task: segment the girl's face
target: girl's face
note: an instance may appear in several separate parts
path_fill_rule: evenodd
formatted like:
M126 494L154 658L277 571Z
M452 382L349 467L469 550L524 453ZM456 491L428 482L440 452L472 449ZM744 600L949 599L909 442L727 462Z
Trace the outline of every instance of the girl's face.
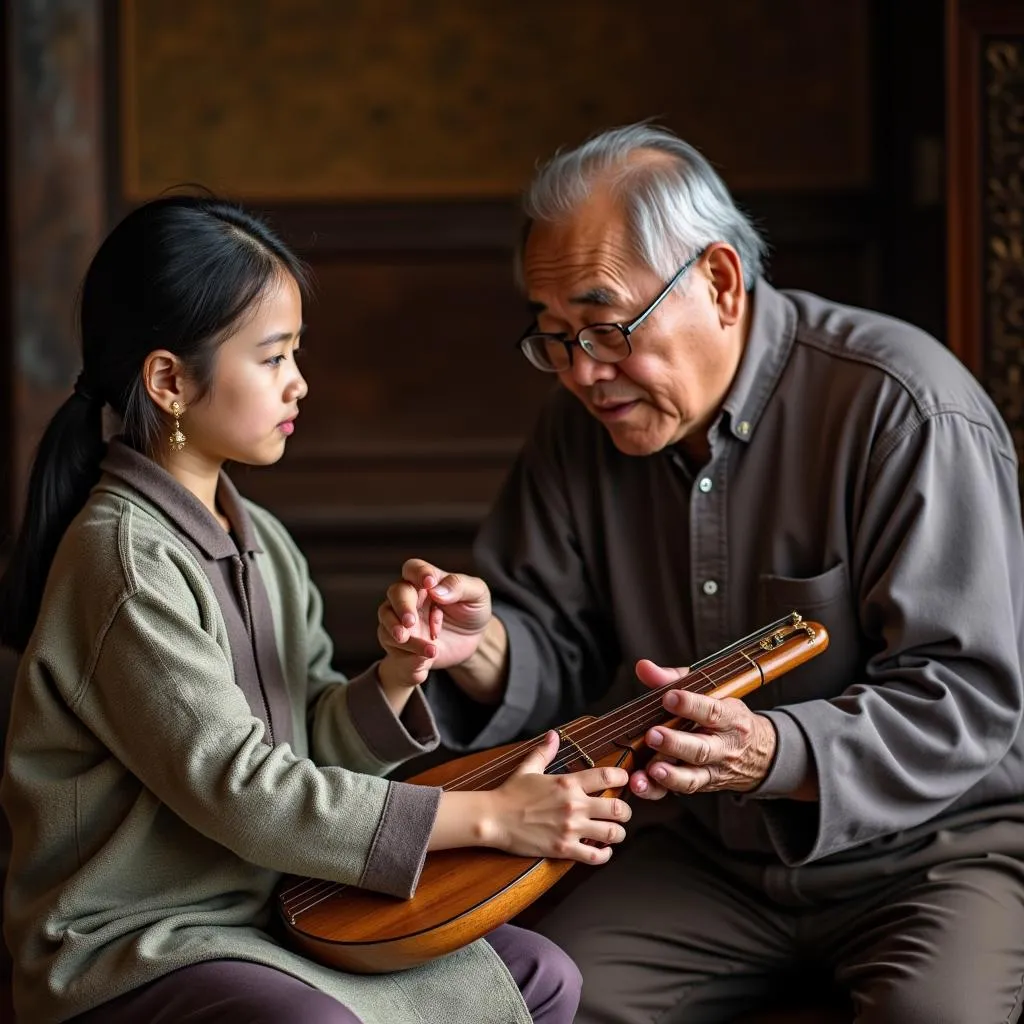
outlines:
M188 441L181 455L199 469L203 462L216 469L227 460L252 465L269 465L282 456L288 438L294 433L299 401L307 394L307 383L295 363L303 328L300 290L291 275L284 274L272 281L238 329L221 344L217 352L212 387L204 397L184 410L180 426Z

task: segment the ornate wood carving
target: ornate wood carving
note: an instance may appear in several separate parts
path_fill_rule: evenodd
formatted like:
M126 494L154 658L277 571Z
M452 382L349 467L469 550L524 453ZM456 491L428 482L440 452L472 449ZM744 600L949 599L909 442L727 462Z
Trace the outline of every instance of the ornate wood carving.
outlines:
M982 322L984 345L982 380L1009 424L1020 456L1024 459L1024 34L984 40L981 61L983 194L982 226L984 299Z
M1013 434L1019 458L1024 459L1024 6L1014 0L947 0L948 68L948 273L950 346L978 377L996 401Z

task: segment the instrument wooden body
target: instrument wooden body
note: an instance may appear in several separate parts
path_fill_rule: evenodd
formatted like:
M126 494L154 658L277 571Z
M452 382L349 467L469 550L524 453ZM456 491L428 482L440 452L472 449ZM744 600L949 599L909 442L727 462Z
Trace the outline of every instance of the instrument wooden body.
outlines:
M381 973L406 969L461 948L514 917L559 880L577 862L517 856L486 848L465 848L428 853L414 898L407 900L320 879L286 879L279 894L279 908L293 946L315 960L353 973ZM721 698L743 696L826 650L829 635L820 624L804 622L795 612L691 667L690 674L676 684L650 692L599 718L586 715L558 729L563 742L547 773L570 772L594 765L634 768L639 757L650 754L643 737L652 725L687 728L662 708L661 695L670 688L689 689ZM447 789L496 789L538 743L538 738L466 755L426 771L406 781Z

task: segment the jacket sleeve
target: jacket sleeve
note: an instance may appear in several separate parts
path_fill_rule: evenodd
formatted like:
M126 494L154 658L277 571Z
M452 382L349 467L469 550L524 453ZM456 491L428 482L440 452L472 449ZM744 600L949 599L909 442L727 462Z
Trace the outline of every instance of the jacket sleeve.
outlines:
M176 566L147 553L145 564L130 567L127 591L98 639L84 677L69 702L85 726L163 803L196 830L253 863L273 870L315 876L408 897L415 889L439 797L439 790L393 782L341 767L321 767L295 754L287 743L272 747L263 742L264 725L251 714L241 690L235 685L230 661L210 628L210 613Z
M309 659L307 717L311 756L317 764L344 764L356 770L385 775L407 759L437 748L439 737L433 716L420 688L414 689L400 717L396 716L380 687L376 664L350 680L332 669L333 645L322 624L321 598L315 585L310 580L308 587L307 627Z
M1016 740L1024 710L1021 657L1024 616L1024 555L1016 462L1007 442L989 427L958 413L939 412L908 431L878 455L851 557L857 572L861 630L878 641L861 680L834 699L810 701L768 711L781 738L775 764L757 797L781 796L813 759L821 796L816 804L767 799L762 805L774 844L786 864L805 863L923 823L950 810L970 790L973 803L1006 798L1007 789L994 770Z
M323 624L322 596L310 576L307 561L283 525L266 510L248 503L249 511L263 528L268 561L262 570L274 576L289 626L284 643L292 673L305 672L304 687L295 688L305 693L305 721L311 759L318 765L338 765L375 775L385 775L409 758L435 749L439 738L429 709L420 691L415 690L401 716L395 715L380 689L375 665L351 680L333 668L334 646Z
M509 678L501 704L495 709L474 707L450 679L438 672L428 685L428 694L445 743L456 749L486 747L536 733L581 714L586 704L608 690L620 661L620 649L582 549L570 474L587 474L583 440L574 438L565 411L572 397L559 395L549 404L515 464L479 534L474 550L477 568L492 590L495 615L501 619L509 635Z

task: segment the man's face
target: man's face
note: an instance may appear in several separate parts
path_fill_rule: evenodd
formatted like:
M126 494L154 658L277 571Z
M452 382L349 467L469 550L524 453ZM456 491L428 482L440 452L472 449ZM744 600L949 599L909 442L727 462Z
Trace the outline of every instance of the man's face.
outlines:
M682 289L676 288L630 337L632 352L624 361L614 364L597 362L575 345L572 366L558 375L560 380L606 428L617 448L627 455L648 455L688 438L702 449L703 436L725 398L739 363L743 340L735 315L735 281L732 298L723 301L722 280L710 264L715 255L705 255L687 272ZM667 283L638 261L630 246L623 214L608 196L598 193L564 221L534 224L524 250L523 270L528 299L536 314L539 331L574 336L583 326L600 322L631 323L651 302Z

